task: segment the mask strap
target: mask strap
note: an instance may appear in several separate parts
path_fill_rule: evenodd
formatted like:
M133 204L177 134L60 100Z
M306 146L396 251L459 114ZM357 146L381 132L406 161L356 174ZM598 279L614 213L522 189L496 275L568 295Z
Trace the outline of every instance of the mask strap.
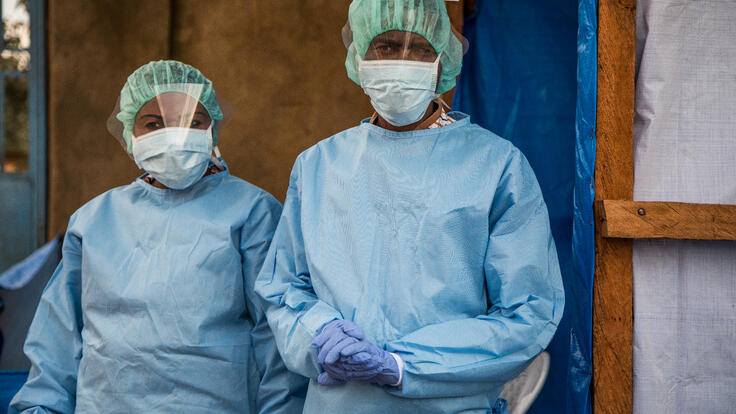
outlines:
M449 110L451 110L451 107L442 99L441 95L438 95L436 99L438 101L446 108Z
M226 169L225 168L221 161L222 158L218 146L214 146L213 149L214 155L211 154L210 159L212 162L219 170L223 171Z
M213 149L214 155L210 154L210 160L220 171L224 171L225 169L221 161L222 159L218 146L214 146ZM208 128L208 132L212 137L213 133L213 127L214 121Z
M434 100L439 100L446 108L450 109L450 106L442 99L440 94L435 93L433 99ZM442 52L440 52L437 57L435 61L431 63L433 64L435 69L435 73L437 72L442 54ZM437 74L437 78L435 82L435 89L439 83L441 74Z

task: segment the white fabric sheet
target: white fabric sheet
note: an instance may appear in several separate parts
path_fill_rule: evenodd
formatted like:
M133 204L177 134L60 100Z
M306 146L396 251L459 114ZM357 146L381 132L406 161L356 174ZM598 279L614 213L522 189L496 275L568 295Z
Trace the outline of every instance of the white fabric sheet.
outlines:
M635 200L736 204L736 1L692 0L639 0L637 8L637 74L635 136ZM736 413L736 243L707 241L642 241L635 242L633 258L634 276L634 413L696 412L701 413Z

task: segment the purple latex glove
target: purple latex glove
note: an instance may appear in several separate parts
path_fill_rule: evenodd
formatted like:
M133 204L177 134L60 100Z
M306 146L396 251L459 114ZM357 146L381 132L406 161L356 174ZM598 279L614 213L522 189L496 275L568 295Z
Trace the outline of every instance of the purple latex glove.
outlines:
M364 340L348 343L340 349L340 358L337 363L323 365L326 371L334 378L346 381L351 380L366 381L380 385L393 385L398 383L400 379L400 373L398 364L395 358L388 352L380 348L371 342Z
M325 372L320 373L320 374L317 379L318 384L328 386L337 385L341 385L345 383L345 381L337 379L329 374L326 370Z
M345 320L334 320L324 326L320 332L312 342L312 346L319 349L318 357L318 361L323 367L327 364L333 364L337 362L340 357L340 352L345 346L356 343L365 337L362 331L355 323ZM320 385L336 385L344 383L344 380L330 376L329 372L324 372L319 375L317 380Z
M361 329L355 323L345 320L334 320L324 326L320 332L312 342L312 346L319 349L318 359L318 363L323 364L327 363L330 364L336 362L340 357L340 351L345 347L351 344L355 344L360 340L364 339L364 335Z

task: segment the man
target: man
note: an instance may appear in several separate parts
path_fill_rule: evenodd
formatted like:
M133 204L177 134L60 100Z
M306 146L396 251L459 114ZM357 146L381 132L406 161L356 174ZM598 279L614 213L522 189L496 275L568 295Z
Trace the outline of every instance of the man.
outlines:
M379 412L476 413L499 412L496 399L505 382L515 377L550 342L563 311L564 293L545 203L531 168L522 154L508 142L472 123L467 115L457 112L446 113L435 98L453 87L462 62L462 44L452 32L443 0L353 0L349 10L349 24L352 36L346 63L349 77L362 86L376 111L371 119L321 142L301 154L294 165L283 213L255 289L264 300L268 319L287 368L311 378L304 412Z

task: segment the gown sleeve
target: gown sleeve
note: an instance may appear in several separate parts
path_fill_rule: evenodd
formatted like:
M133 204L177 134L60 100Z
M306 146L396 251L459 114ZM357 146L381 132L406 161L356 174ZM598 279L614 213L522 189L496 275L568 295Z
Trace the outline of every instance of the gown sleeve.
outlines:
M63 242L61 261L51 278L43 293L28 333L24 347L24 351L31 363L29 378L10 403L9 413L73 413L75 409L78 368L82 353L82 339L81 334L83 323L81 305L81 283L82 243L81 236L71 231L77 216L76 212L70 220L69 227Z
M412 398L433 398L469 396L500 388L503 384L518 375L551 341L563 312L564 294L558 260L547 211L538 183L529 164L518 150L512 149L495 192L489 215L489 237L484 261L485 287L491 305L487 312L471 318L448 321L423 327L387 344L388 351L397 353L405 363L401 388L386 389L394 395Z
M288 371L278 351L262 305L254 290L255 280L267 254L281 211L281 204L269 195L264 195L255 204L244 227L241 242L241 252L243 259L243 267L247 306L254 325L251 335L256 361L261 378L257 396L257 408L259 413L301 413L305 399L308 379L295 373Z
M317 360L317 352L310 344L324 325L335 319L342 319L342 315L330 305L318 298L313 289L307 264L301 227L300 200L300 159L297 159L291 175L284 208L269 251L262 269L256 282L256 292L264 300L269 324L288 369L310 378L316 378L321 370Z

